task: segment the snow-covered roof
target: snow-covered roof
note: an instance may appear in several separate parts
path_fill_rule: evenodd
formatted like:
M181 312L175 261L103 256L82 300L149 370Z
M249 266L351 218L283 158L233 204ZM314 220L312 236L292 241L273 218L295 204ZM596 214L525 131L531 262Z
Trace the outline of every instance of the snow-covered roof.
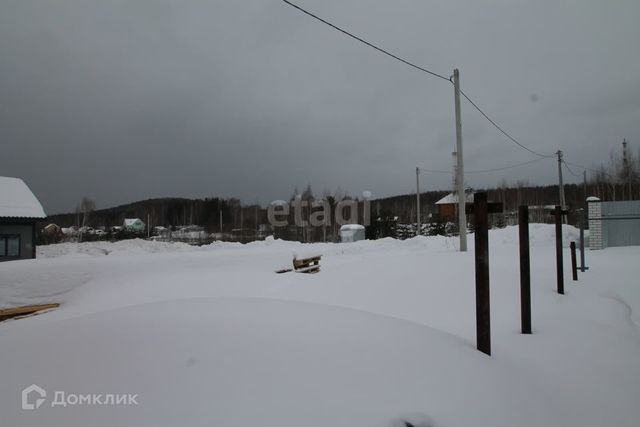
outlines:
M130 226L134 225L139 222L143 222L138 218L125 218L124 221L124 225L126 226Z
M457 193L451 193L436 202L436 205L447 204L454 204L458 203L458 197ZM465 192L465 202L468 203L473 203L474 201L474 193L469 191Z
M29 218L45 218L46 216L41 204L22 179L10 177L0 177L0 217Z
M363 230L366 228L362 225L358 224L346 224L341 226L340 231L355 230Z

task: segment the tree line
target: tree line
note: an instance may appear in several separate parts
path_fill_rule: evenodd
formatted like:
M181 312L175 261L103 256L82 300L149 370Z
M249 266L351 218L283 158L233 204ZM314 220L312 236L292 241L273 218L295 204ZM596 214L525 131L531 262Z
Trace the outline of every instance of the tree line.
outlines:
M340 226L334 218L341 202L352 200L358 223L363 223L366 201L370 217L370 225L367 229L367 236L371 238L386 237L407 237L416 231L406 226L416 223L416 193L366 200L362 197L353 197L339 188L334 191L325 190L319 195L314 194L310 184L301 193L296 187L287 202L293 205L297 200L303 202L299 210L289 210L285 226L272 227L268 220L268 207L257 204L244 204L237 198L205 198L201 199L167 198L150 199L106 209L95 210L95 202L85 196L74 213L53 215L40 223L40 227L53 222L62 227L88 227L110 229L115 226L122 226L124 218L140 218L151 229L157 226L172 228L194 224L203 227L207 233L218 233L222 236L241 235L246 241L272 234L279 238L304 242L337 241ZM614 200L640 200L640 155L635 155L625 146L624 152L612 151L608 161L588 171L588 179L584 184L564 184L566 204L570 211L569 224L578 224L579 219L578 210L584 207L586 197L595 196L604 201ZM520 205L543 207L559 204L559 189L557 185L533 186L524 181L509 184L504 180L496 188L486 189L490 201L503 203L503 216L514 215ZM448 233L445 219L439 217L436 203L450 191L427 191L420 194L421 223L427 224L429 232ZM320 200L327 202L324 208L330 220L321 226L313 226L308 222L312 215L317 215ZM534 222L547 222L551 218L540 208L530 219ZM567 164L569 172L578 175L582 170L571 170ZM297 223L301 218L304 223Z

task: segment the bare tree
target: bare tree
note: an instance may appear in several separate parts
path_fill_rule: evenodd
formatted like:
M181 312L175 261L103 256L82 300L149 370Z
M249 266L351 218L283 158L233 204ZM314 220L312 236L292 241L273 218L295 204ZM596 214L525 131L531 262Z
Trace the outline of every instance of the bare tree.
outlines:
M82 223L82 227L86 227L89 220L90 213L95 210L95 201L85 196L84 196L81 201L79 208L80 213L82 213L83 218Z

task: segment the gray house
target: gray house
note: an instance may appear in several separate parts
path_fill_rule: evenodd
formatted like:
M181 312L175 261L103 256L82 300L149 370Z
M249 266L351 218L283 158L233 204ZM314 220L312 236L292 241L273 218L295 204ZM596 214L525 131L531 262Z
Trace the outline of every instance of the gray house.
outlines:
M47 217L40 203L25 183L20 178L0 177L0 261L36 258L36 221Z

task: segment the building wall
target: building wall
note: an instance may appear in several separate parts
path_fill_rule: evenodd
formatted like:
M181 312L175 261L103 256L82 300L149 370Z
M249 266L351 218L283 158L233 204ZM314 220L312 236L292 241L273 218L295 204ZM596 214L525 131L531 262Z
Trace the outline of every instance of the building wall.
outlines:
M627 201L603 202L595 200L588 201L589 209L590 245L590 249L603 249L609 247L640 245L640 201Z
M340 241L344 243L365 240L366 236L365 235L365 229L359 229L355 230L342 230L339 232L340 236Z
M17 259L26 259L35 258L35 251L34 234L33 236L34 228L33 224L17 224L5 223L0 220L0 234L16 235L20 235L20 257ZM0 261L12 260L0 257Z
M446 218L452 218L456 216L456 212L455 205L451 204L443 204L441 205L437 205L438 207L438 212L441 217Z

